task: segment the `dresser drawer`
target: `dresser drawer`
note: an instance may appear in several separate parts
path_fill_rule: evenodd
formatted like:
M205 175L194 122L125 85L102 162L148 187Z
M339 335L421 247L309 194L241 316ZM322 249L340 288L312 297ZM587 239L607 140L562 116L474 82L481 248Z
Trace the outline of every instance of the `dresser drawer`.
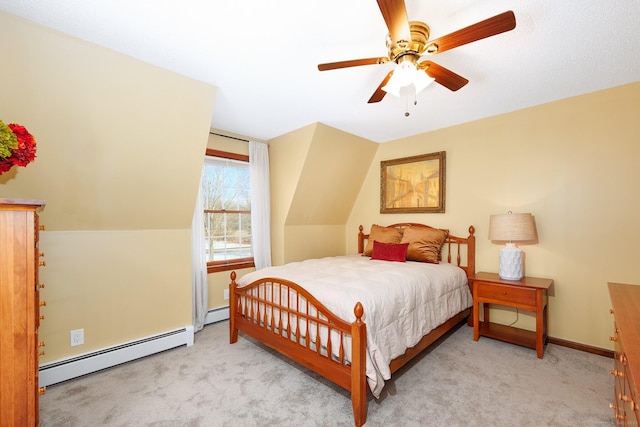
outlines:
M608 283L614 317L614 333L610 338L614 343L614 369L610 372L615 376L614 389L614 402L609 406L615 410L614 415L617 426L630 426L637 427L640 423L640 396L638 392L638 381L640 377L640 365L638 357L640 352L636 350L640 341L640 334L637 327L640 323L640 286L615 283Z
M505 302L511 305L515 304L520 305L534 307L536 306L536 290L534 289L515 286L510 286L502 284L498 285L492 283L479 281L474 281L474 285L476 292L476 296L483 301L496 303Z

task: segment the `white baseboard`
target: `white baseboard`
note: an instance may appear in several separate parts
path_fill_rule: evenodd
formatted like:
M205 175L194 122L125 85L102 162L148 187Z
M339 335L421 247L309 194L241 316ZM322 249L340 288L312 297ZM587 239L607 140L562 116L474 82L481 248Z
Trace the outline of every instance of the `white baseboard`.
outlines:
M205 319L205 325L229 319L229 307L223 307L218 309L210 310L207 315Z
M39 367L39 386L44 387L101 370L156 353L184 345L191 346L194 342L194 330L193 325L188 325L183 328L96 351L66 359L44 364Z
M183 328L96 351L44 364L39 367L39 386L44 387L95 372L146 356L184 345L190 346L194 345L194 330L193 325L188 325ZM209 324L229 319L229 307L224 307L208 311L204 324Z

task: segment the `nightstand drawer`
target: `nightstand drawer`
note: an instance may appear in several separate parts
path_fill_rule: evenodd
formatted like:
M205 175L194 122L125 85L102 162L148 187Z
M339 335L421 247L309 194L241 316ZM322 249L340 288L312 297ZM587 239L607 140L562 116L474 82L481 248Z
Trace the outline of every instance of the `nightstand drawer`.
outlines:
M498 285L480 281L474 281L474 286L476 287L477 297L487 301L497 303L504 302L513 305L513 304L529 306L536 306L536 291L535 289L512 286L502 284Z

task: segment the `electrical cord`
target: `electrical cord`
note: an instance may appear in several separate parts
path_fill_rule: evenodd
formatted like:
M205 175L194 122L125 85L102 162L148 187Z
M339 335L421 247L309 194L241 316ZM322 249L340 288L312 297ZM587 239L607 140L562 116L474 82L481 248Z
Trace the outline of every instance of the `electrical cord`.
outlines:
M510 324L507 326L512 326L516 323L518 322L519 318L519 310L520 309L516 308L516 319Z

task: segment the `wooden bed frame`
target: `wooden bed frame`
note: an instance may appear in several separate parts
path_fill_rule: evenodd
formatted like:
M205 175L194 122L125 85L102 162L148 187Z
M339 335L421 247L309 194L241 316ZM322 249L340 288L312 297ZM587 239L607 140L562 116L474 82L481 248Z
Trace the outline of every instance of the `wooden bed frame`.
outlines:
M230 293L230 343L236 343L240 331L351 392L355 425L359 427L366 422L368 386L366 376L366 325L362 320L364 310L359 301L354 307L355 321L351 324L336 316L314 297L296 283L278 278L264 278L239 288L236 282L236 274L234 270L231 274ZM465 270L468 278L475 274L475 229L470 225L468 237L464 238L448 235L442 250L447 263L453 263ZM396 371L451 329L470 316L470 309L466 309L425 335L419 343L391 362L390 369L392 373ZM363 253L365 240L369 238L360 225L358 236L358 252ZM327 344L316 346L315 340L306 337L320 336L321 332L336 339L325 340ZM351 358L347 357L344 342L347 337L351 337ZM398 223L390 226L403 228L408 225L426 227L430 226L414 223ZM463 249L466 245L466 262L462 262Z

